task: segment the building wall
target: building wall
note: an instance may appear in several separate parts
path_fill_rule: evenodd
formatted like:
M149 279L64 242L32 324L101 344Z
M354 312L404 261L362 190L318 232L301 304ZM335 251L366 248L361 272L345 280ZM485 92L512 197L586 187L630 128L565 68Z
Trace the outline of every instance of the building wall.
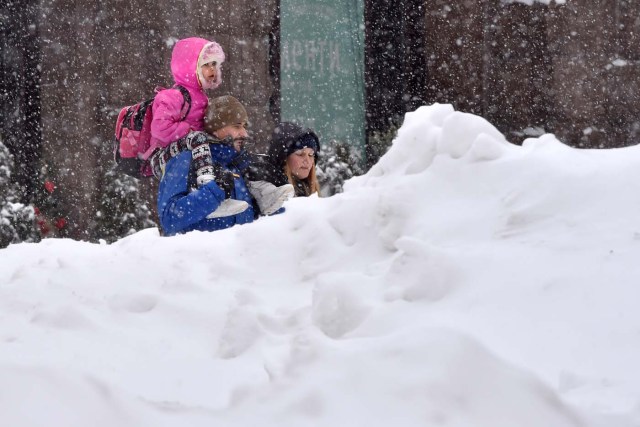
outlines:
M427 82L426 102L452 103L457 109L481 115L498 127L512 142L519 143L526 137L526 128L538 127L555 134L564 142L575 147L610 147L636 144L639 131L640 104L638 76L640 49L638 37L640 11L631 0L572 0L560 5L505 3L499 0L465 1L425 0L425 48Z

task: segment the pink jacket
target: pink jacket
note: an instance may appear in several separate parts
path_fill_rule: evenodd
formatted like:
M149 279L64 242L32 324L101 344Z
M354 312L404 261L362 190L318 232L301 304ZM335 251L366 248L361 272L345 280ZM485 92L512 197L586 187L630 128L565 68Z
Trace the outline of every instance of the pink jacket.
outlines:
M172 50L171 69L175 83L184 86L191 95L191 108L185 120L180 121L183 112L181 108L184 100L183 96L178 89L163 89L156 94L153 105L153 119L151 125L151 148L166 147L172 142L185 136L192 130L202 130L208 102L208 98L203 89L197 74L198 60L204 46L213 42L200 38L193 37L178 41ZM224 54L221 47L217 46L221 57L220 63L224 60Z

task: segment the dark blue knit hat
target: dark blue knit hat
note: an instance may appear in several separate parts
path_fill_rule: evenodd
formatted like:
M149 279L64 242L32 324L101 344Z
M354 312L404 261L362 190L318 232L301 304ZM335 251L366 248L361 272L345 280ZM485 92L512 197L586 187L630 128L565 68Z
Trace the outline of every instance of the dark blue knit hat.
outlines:
M305 133L295 140L292 144L287 147L286 154L287 156L295 152L304 148L310 148L314 150L314 154L318 152L318 143L317 138L313 135L309 133Z
M279 167L284 165L288 156L292 153L300 149L307 147L312 148L314 152L315 161L318 162L320 147L320 141L316 133L312 130L308 128L303 128L298 124L291 122L282 122L275 127L272 134L270 146L268 151L268 155L271 163Z

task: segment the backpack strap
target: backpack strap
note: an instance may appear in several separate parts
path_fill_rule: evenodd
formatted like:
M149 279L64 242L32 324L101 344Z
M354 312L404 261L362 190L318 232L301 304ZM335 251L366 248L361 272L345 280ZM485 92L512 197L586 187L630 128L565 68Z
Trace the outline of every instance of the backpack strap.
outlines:
M183 96L183 103L181 109L182 112L185 108L185 104L187 107L186 112L182 115L180 121L182 121L186 118L190 111L191 107L191 97L189 92L184 86L180 85L175 85L174 88L179 90Z

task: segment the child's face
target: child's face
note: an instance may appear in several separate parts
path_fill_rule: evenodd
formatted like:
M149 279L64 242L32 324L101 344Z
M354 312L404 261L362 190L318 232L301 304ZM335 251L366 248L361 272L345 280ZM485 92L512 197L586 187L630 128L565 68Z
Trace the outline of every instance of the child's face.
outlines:
M202 75L207 82L210 83L214 83L216 79L217 73L217 61L213 61L206 64L202 65L201 69Z

